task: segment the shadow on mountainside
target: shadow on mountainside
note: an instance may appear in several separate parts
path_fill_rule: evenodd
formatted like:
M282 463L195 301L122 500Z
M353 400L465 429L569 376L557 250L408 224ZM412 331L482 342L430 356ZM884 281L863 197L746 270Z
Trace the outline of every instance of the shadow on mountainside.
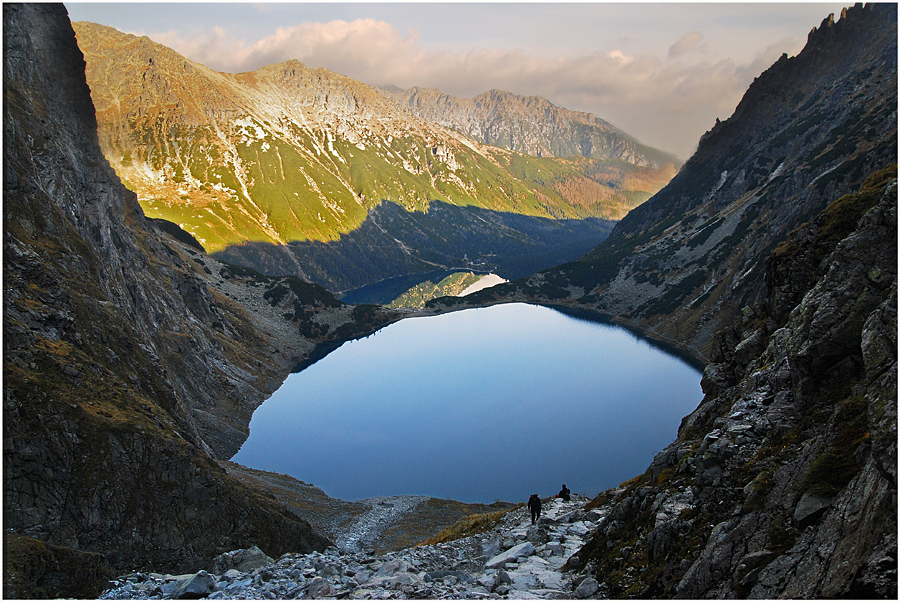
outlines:
M461 207L435 200L426 212L409 212L393 202L384 202L372 210L361 227L332 242L300 241L281 246L268 243L248 243L232 246L211 256L221 260L250 267L269 275L299 275L334 291L343 292L391 278L451 268L494 272L506 278L517 278L579 257L607 238L615 222L596 218L559 220L489 210L477 207Z

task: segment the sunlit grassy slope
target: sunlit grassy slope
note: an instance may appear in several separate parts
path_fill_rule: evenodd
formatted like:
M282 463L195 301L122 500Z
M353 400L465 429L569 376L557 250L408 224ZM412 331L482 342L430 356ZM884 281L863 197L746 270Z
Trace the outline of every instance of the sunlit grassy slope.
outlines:
M617 219L662 187L675 174L675 167L640 167L621 160L540 158L489 146L417 117L371 87L323 69L309 69L297 61L269 66L251 73L229 74L215 72L149 40L88 23L75 23L75 29L85 58L103 150L121 178L136 192L147 214L177 223L212 252L246 242L332 241L362 225L370 209L387 200L410 210L427 211L433 200L538 217Z

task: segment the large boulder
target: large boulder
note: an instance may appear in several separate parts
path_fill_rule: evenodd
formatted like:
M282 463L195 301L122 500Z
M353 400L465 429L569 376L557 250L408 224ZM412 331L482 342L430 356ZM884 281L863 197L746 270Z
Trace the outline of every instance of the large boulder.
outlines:
M502 568L506 563L513 562L519 557L527 557L533 555L535 550L534 545L530 542L526 541L515 546L495 556L487 561L485 565L485 569L498 568Z

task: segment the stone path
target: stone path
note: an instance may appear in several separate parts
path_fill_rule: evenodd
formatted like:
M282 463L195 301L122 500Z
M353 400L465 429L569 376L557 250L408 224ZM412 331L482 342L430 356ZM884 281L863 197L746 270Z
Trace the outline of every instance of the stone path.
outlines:
M367 536L424 500L415 495L365 500L372 505L339 538L340 547L304 555L286 554L276 561L255 548L231 552L216 558L207 571L178 576L139 572L119 578L103 595L102 599L172 599L176 598L247 599L318 598L374 599L562 599L602 597L603 591L593 578L578 577L560 570L570 556L580 549L602 518L601 511L583 511L587 498L576 496L568 503L556 498L545 500L542 516L537 525L531 525L529 511L523 507L511 511L491 531L451 542L404 549L378 556L366 551Z
M408 496L375 497L366 499L359 502L370 506L367 510L353 520L334 541L340 550L361 552L372 546L376 537L383 531L386 526L402 515L407 514L422 502L430 498L424 496Z

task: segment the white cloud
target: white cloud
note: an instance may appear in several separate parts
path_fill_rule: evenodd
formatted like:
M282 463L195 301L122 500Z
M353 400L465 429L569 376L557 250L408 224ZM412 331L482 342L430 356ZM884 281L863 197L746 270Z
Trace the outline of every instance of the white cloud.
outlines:
M622 51L618 50L614 50L609 52L607 56L618 61L623 64L627 64L633 61L633 57L626 56Z
M675 44L671 46L668 52L668 55L673 58L679 57L689 53L696 48L699 43L703 40L703 34L698 31L693 31L683 35Z

